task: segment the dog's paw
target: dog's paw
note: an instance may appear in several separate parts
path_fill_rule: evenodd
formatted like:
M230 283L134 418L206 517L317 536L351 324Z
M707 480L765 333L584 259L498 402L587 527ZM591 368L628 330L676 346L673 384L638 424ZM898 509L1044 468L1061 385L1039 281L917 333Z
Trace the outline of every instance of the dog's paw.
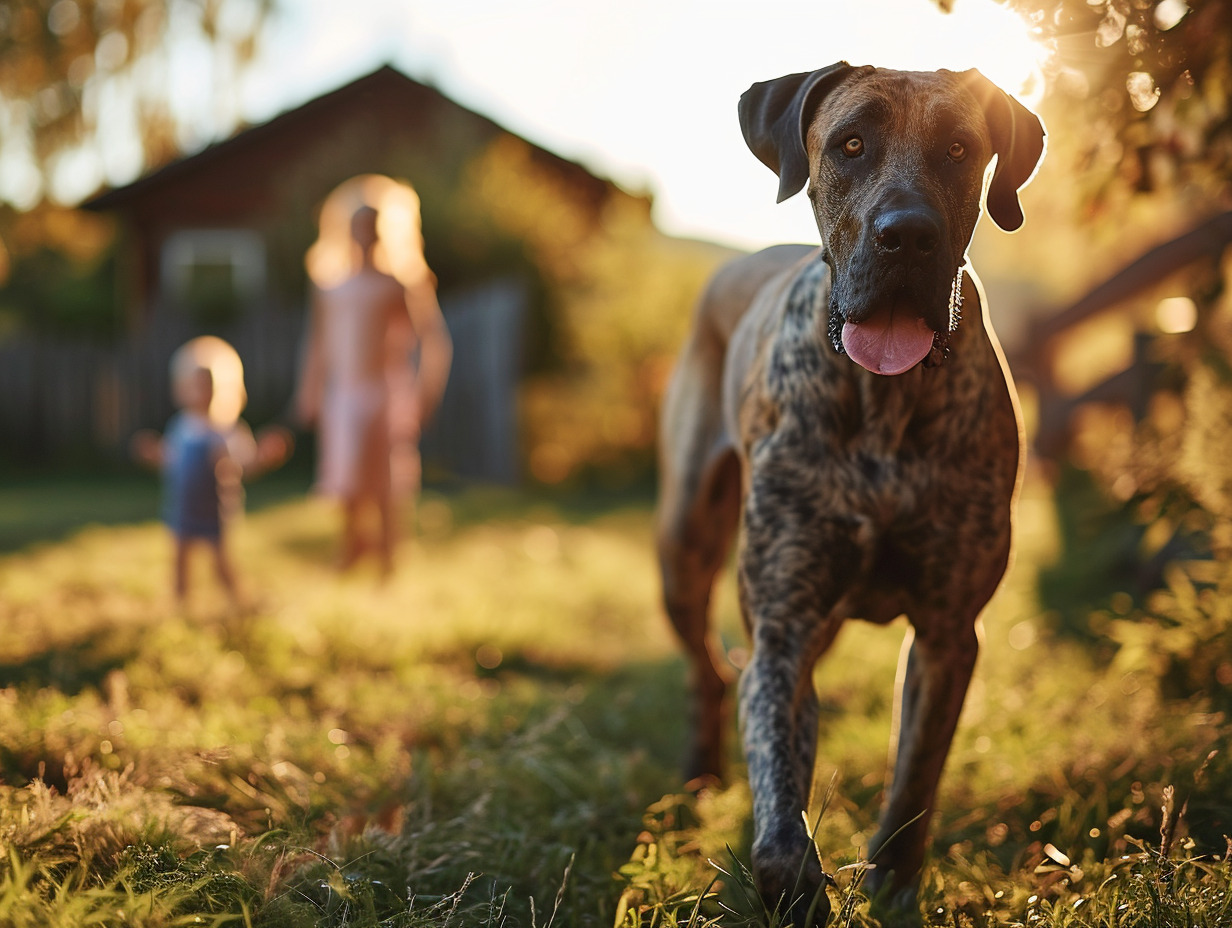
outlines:
M753 868L758 891L768 912L778 912L778 925L784 928L824 928L832 908L826 890L830 880L823 871L811 846L795 849L753 850Z
M869 873L860 890L869 898L871 911L885 928L916 928L923 923L919 907L917 886L914 881L909 885L901 885L896 881L894 872L879 867Z

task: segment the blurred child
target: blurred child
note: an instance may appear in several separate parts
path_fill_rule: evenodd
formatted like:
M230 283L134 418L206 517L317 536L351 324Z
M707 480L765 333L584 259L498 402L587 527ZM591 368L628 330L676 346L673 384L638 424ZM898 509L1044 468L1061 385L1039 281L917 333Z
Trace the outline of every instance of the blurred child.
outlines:
M241 605L236 579L224 542L225 522L242 508L242 480L281 465L291 451L290 433L280 428L265 429L258 440L239 416L246 402L240 357L228 343L211 336L202 336L187 343L174 353L170 366L173 400L179 411L170 419L162 436L145 429L132 439L133 456L141 463L161 470L163 481L162 517L174 540L174 593L181 606L187 600L189 551L196 546L211 548L216 576L234 609Z

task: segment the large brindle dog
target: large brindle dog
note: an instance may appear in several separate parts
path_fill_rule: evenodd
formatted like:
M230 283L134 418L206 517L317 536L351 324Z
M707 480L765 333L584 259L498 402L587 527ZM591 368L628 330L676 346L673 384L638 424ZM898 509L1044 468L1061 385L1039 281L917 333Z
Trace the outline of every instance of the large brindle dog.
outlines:
M905 613L912 627L897 714L897 757L871 856L876 866L866 884L902 904L913 896L939 779L977 656L977 617L1004 575L1010 549L1011 511L1020 469L1020 422L1005 362L988 326L981 287L964 263L993 159L985 206L995 224L1011 232L1023 222L1017 192L1032 176L1044 150L1044 128L1033 114L977 72L904 72L841 64L753 85L740 99L739 122L752 153L778 174L780 202L807 185L823 246L777 246L722 267L706 290L665 399L661 438L661 490L657 531L666 609L690 656L695 701L690 777L720 774L727 671L707 629L711 586L741 525L738 567L740 603L753 648L739 687L741 726L753 797L753 870L763 899L799 926L826 919L825 880L802 819L812 779L819 722L813 668L848 616L884 624Z

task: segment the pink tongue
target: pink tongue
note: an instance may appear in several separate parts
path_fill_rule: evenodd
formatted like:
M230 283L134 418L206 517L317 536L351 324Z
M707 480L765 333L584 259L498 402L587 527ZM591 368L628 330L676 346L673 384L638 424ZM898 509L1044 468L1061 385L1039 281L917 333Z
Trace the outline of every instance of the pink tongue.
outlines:
M845 323L842 330L842 341L847 354L861 366L872 372L885 375L897 375L909 370L926 357L933 346L934 332L920 317L905 309L890 308L881 311L862 323Z

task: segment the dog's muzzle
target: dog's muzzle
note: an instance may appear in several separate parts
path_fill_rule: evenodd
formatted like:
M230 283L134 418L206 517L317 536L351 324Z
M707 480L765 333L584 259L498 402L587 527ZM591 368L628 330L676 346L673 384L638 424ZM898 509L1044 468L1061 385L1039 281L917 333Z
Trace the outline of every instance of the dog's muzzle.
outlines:
M871 372L890 376L902 374L923 362L926 367L938 366L948 356L949 338L961 319L963 271L959 260L956 272L941 272L940 266L952 263L945 255L942 225L930 208L886 210L877 216L869 230L864 252L874 269L868 277L878 280L880 293L862 307L839 306L837 290L831 292L827 334L835 349ZM834 267L829 254L826 259Z

